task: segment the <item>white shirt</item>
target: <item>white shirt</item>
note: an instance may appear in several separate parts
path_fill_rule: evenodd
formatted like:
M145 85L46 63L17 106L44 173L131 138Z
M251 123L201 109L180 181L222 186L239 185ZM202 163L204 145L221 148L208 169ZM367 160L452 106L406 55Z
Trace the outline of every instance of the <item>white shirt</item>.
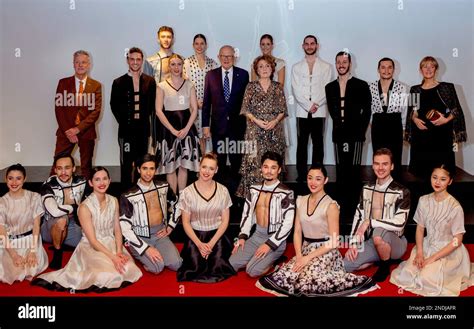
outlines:
M291 80L292 91L296 101L296 117L301 118L307 118L309 109L310 109L313 103L319 106L318 110L312 114L312 118L320 117L324 118L327 117L327 104L326 100L325 87L331 80L331 65L317 57L311 73L309 73L309 67L305 58L299 62L293 65L292 69Z
M225 72L228 71L229 85L229 92L231 93L232 88L233 74L233 65L232 67L227 70L226 70L222 67L221 66L222 72L222 86L224 86L224 84Z
M87 79L87 75L83 80L78 79L80 78L75 77L75 87L76 93L79 93L80 87L80 83L82 80L83 84L83 90L85 90L86 83Z

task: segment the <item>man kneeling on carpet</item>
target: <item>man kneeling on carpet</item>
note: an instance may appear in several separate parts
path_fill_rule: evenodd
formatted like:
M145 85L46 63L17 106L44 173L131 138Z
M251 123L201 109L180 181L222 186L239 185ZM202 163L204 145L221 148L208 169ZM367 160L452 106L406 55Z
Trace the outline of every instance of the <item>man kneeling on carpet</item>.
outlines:
M120 196L120 223L123 234L127 241L131 254L144 265L145 270L155 274L160 273L166 267L175 271L181 266L182 260L175 245L171 241L168 236L176 226L179 220L180 212L177 206L177 198L168 183L155 179L156 167L155 155L147 154L135 161L140 178L134 186Z
M53 244L53 258L48 267L54 269L58 269L62 267L62 257L65 246L75 248L78 244L82 237L82 230L80 226L77 211L79 205L84 199L86 185L86 178L74 174L76 169L73 157L69 154L60 154L55 158L53 167L55 174L47 179L47 180L42 186L40 192L42 201L45 211L41 228L41 235L44 242Z
M381 148L374 152L372 167L377 178L376 182L370 182L363 186L360 201L355 213L351 234L351 245L345 256L344 264L346 271L350 272L368 267L372 262L380 262L379 268L372 279L376 282L383 282L390 273L390 260L397 260L401 258L407 249L407 240L403 235L410 208L410 193L408 189L392 179L391 172L394 168L392 152L386 148Z
M247 193L240 226L241 230L229 261L236 271L246 266L246 272L252 277L258 277L269 271L274 263L284 252L286 248L286 240L292 230L295 213L295 207L294 192L278 180L283 162L282 156L277 153L268 151L262 157L261 161L262 165L261 169L264 180L261 184L252 185ZM256 224L256 231L250 236L251 227Z

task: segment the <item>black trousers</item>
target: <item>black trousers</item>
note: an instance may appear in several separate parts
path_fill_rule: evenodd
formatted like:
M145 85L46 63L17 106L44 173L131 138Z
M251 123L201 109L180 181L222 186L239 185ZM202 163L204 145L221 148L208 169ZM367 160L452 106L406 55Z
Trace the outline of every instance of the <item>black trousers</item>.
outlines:
M219 170L216 175L216 179L218 182L227 186L230 194L234 195L240 182L241 177L239 173L240 167L242 162L243 152L244 151L237 146L242 144L242 140L237 138L234 136L216 135L212 135L213 152L217 153ZM230 167L230 171L227 170L227 159L229 159Z
M323 133L325 121L325 118L297 118L297 133L298 131L297 146L296 163L299 179L303 179L306 177L308 168L307 164L308 152L308 146L309 136L311 135L313 148L312 153L312 164L319 163L323 163L324 155L324 146Z
M361 179L360 175L363 146L363 141L352 141L350 142L340 142L334 143L335 148L336 172L336 198L341 206L341 217L345 217L348 219L354 216L354 212L359 199L361 185Z
M144 156L147 152L148 146L148 141L146 137L142 136L129 136L118 139L120 151L121 184L122 188L129 189L132 185L138 181L139 175L134 166L135 161L140 157Z

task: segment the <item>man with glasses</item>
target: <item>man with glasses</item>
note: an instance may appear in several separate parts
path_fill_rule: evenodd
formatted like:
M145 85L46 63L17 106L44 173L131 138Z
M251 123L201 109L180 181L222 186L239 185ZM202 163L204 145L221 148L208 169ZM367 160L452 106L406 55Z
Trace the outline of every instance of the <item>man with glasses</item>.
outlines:
M234 66L235 56L235 52L233 46L225 45L220 50L218 55L221 67L210 71L206 74L204 95L202 111L202 125L204 138L212 138L213 151L217 153L218 157L219 165L221 169L217 175L217 179L221 182L224 174L222 169L226 168L227 160L229 157L230 165L230 183L229 190L231 194L234 194L240 180L239 171L242 159L242 155L236 146L243 143L246 126L246 118L240 115L241 108L245 90L249 80L249 75L247 71L238 67Z

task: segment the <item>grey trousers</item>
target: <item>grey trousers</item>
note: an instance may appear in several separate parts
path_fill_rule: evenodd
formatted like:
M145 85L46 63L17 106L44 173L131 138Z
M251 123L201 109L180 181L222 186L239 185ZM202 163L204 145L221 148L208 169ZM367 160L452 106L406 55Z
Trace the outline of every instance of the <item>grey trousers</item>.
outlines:
M238 251L230 257L229 261L236 272L246 266L246 272L252 277L257 277L263 275L284 252L286 248L286 241L281 244L275 251L271 250L262 258L256 258L254 255L256 251L270 236L267 232L267 228L262 227L257 225L254 233L245 243L243 251L241 247L239 247Z
M129 248L130 252L135 259L139 260L147 271L156 274L160 273L166 267L176 272L182 263L182 259L175 245L171 241L168 236L159 239L156 235L157 232L165 227L164 223L156 226L150 227L150 238L141 237L141 239L151 246L155 247L160 253L164 261L153 262L145 253L143 255L139 255L133 248Z
M400 237L395 233L381 228L375 228L372 237L368 240L364 241L362 250L359 251L357 257L354 261L350 261L346 258L344 258L344 266L347 272L352 272L360 268L362 265L375 262L380 260L380 259L373 241L373 237L379 236L387 243L391 246L391 252L390 259L400 259L406 251L407 247L407 241L404 236Z
M80 241L82 237L82 230L80 226L76 224L75 220L71 217L69 217L67 227L67 234L65 239L63 243L64 244L71 247L76 247ZM52 218L48 220L44 220L41 226L40 231L43 242L52 243L51 229L61 217L56 218Z

